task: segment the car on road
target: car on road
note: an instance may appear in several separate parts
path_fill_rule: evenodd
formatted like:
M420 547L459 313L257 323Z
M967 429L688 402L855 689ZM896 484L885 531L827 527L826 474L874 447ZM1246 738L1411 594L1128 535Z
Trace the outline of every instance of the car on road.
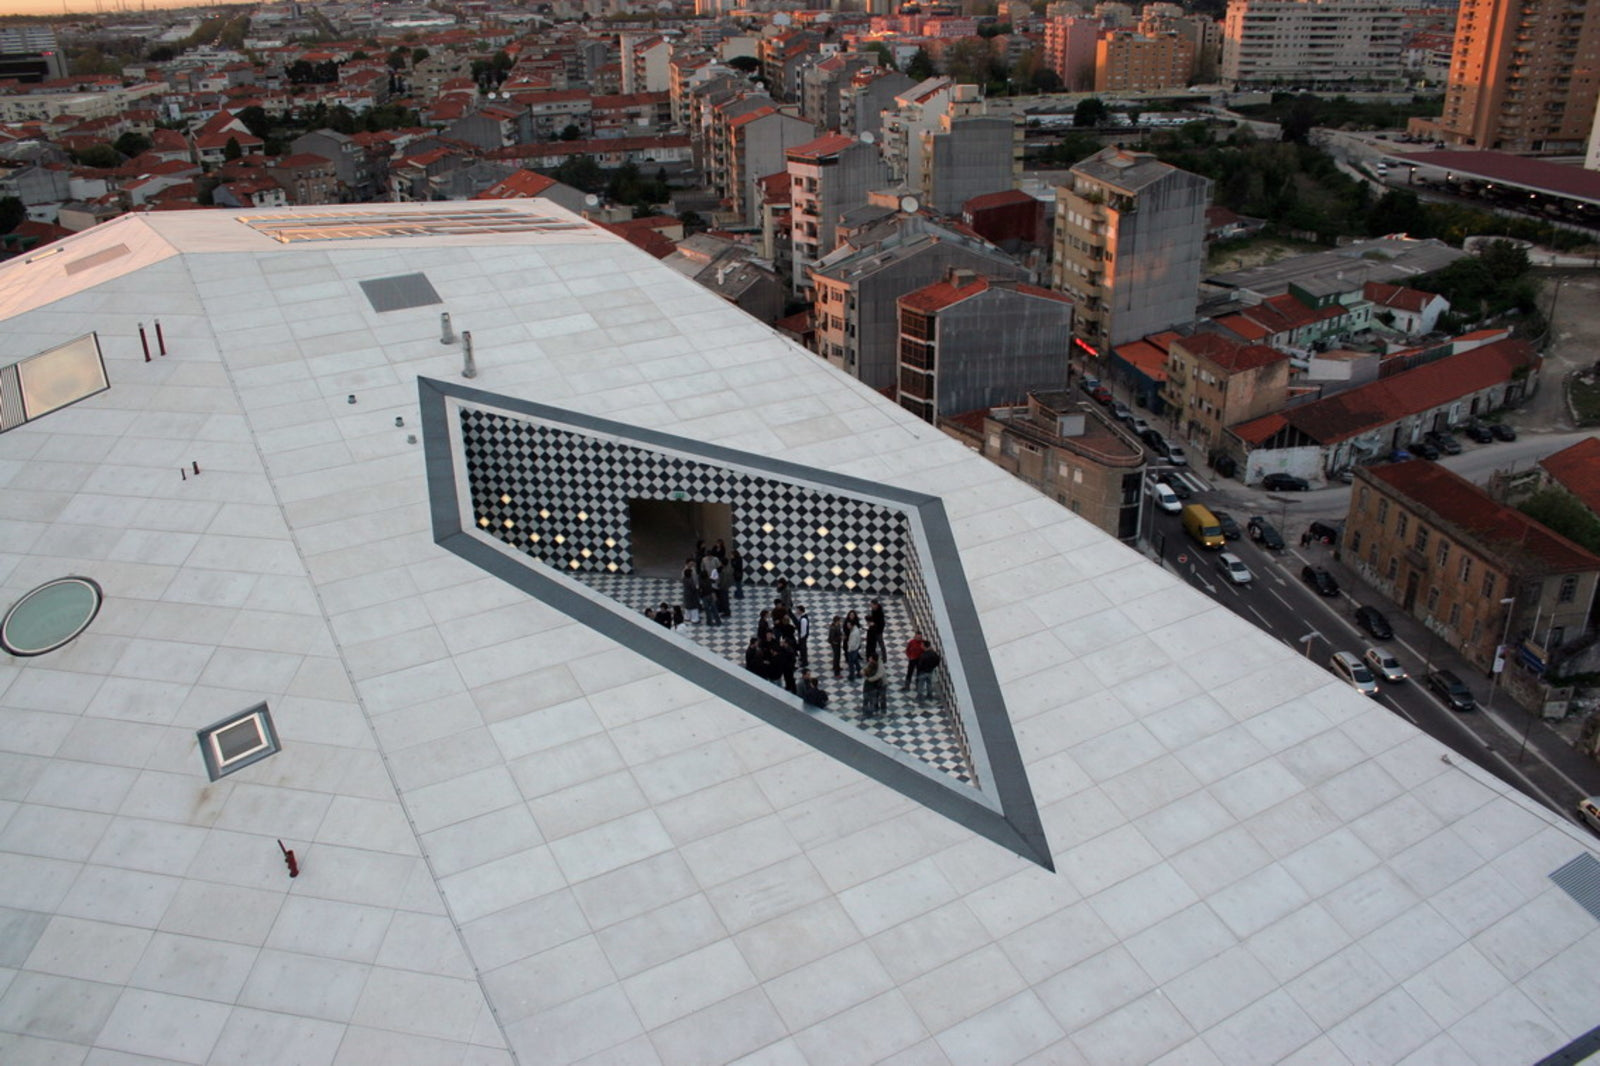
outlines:
M1126 405L1119 401L1116 401L1111 404L1111 413L1117 420L1127 423L1132 417L1132 412Z
M1362 658L1375 675L1390 683L1397 683L1407 680L1407 672L1395 657L1385 649L1374 647L1367 647Z
M1262 478L1261 488L1267 491L1307 491L1311 487L1306 479L1286 473L1269 473Z
M1374 607L1367 605L1358 606L1355 615L1356 623L1376 640L1385 641L1393 639L1394 633L1390 624L1381 611Z
M1474 422L1466 426L1463 432L1470 439L1478 443L1491 443L1496 439L1491 429L1483 423Z
M1410 448L1416 457L1428 460L1437 460L1441 458L1441 451L1430 442L1424 439L1411 444Z
M1583 799L1578 803L1577 808L1580 817L1593 829L1600 833L1600 796L1593 796Z
M1160 432L1153 429L1147 429L1139 435L1143 441L1154 455L1174 465L1186 465L1187 460L1181 447L1170 443Z
M1458 676L1448 669L1440 669L1429 672L1426 676L1427 686L1443 700L1450 709L1459 712L1469 712L1476 708L1475 699L1471 692Z
M1336 545L1340 538L1341 530L1338 526L1318 521L1314 521L1309 524L1307 531L1311 538L1326 545Z
M1425 434L1425 439L1445 454L1452 455L1459 455L1462 451L1462 447L1455 437L1447 432L1431 431Z
M1178 445L1168 442L1166 445L1166 452L1165 457L1169 463L1179 466L1186 466L1188 463L1186 452Z
M1086 393L1091 393L1096 389L1101 387L1101 382L1097 377L1086 375L1080 380L1080 388Z
M1227 540L1238 540L1241 536L1241 530L1237 522L1230 513L1213 509L1212 513L1217 520L1222 529L1224 536Z
M1115 401L1112 393L1104 385L1097 385L1089 394L1095 401L1103 406L1110 407Z
M1153 475L1156 480L1163 483L1181 500L1187 500L1193 497L1193 490L1171 471L1159 471Z
M1242 560L1237 556L1228 552L1224 552L1219 557L1219 567L1230 581L1237 585L1247 584L1253 581L1253 574Z
M1496 440L1509 442L1517 440L1517 435L1514 428L1504 423L1494 423L1489 427Z
M1281 536L1268 520L1260 516L1252 516L1247 523L1247 531L1251 539L1268 549L1277 550L1283 549L1284 542Z
M1128 423L1130 429L1138 436L1142 439L1146 433L1152 432L1152 427L1146 421L1139 417L1135 416L1130 419Z
M1177 496L1166 483L1158 481L1152 479L1149 484L1149 492L1160 509L1169 513L1177 513L1181 512L1183 505Z
M1329 660L1329 667L1335 674L1362 694L1375 697L1379 691L1379 686L1373 675L1361 659L1352 653L1344 651L1335 653Z
M1302 569L1301 575L1306 584L1324 597L1333 597L1338 595L1340 591L1338 584L1330 572L1324 568L1307 565Z

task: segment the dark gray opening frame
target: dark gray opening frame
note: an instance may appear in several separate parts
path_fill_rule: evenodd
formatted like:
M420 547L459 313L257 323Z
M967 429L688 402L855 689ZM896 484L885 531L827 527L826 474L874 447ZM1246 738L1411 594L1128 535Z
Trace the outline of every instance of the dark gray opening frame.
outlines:
M936 497L421 376L417 379L431 517L436 544L862 773L1053 873L1053 860L941 499ZM495 409L627 441L638 446L686 454L709 463L738 467L781 480L809 484L899 507L921 528L926 550L925 567L935 574L949 630L942 635L946 649L954 648L970 698L969 728L976 728L973 748L983 750L982 786L974 789L948 778L921 761L855 730L843 731L821 712L808 708L795 697L704 651L536 560L487 541L468 522L464 527L451 400Z
M267 703L263 701L241 711L230 715L196 732L209 778L214 781L276 754L282 748ZM259 718L261 734L265 742L262 748L244 757L224 764L219 760L211 742L212 736L250 718Z

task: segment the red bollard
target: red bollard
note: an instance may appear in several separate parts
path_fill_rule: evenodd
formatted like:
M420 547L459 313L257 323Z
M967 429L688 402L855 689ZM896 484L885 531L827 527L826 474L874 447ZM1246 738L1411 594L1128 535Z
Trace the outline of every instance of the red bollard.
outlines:
M285 848L282 841L278 840L279 847L283 854L291 878L297 878L299 871L297 861L293 850Z
M155 323L155 329L158 342L159 354L165 356L167 352L164 341L164 336L160 322L158 319Z
M151 355L146 332L142 323L139 323L138 330L144 355L144 359L147 363L151 361Z
M197 461L193 461L193 471L196 476L201 472Z

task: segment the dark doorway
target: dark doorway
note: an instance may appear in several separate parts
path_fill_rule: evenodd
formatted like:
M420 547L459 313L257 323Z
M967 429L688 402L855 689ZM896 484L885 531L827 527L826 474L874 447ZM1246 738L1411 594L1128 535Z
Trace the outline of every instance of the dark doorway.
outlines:
M702 541L709 547L719 539L732 545L732 506L727 503L649 499L631 499L628 506L634 572L643 576L674 577L681 573L685 559L693 556L697 542Z
M1408 571L1405 591L1402 604L1402 608L1405 612L1410 613L1414 605L1417 595L1419 584L1419 575L1413 571Z

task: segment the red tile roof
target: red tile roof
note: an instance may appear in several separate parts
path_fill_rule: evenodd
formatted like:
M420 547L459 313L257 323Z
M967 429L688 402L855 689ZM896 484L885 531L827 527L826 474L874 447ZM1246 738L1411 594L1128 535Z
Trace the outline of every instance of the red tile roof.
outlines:
M1289 423L1281 414L1274 413L1231 427L1230 431L1248 444L1259 444L1271 437Z
M1600 438L1590 437L1539 461L1551 478L1576 496L1593 512L1600 513Z
M963 212L972 212L1019 204L1027 204L1036 205L1040 203L1036 198L1020 190L1005 190L971 197L963 206Z
M1515 563L1519 560L1536 565L1544 572L1565 573L1600 569L1599 557L1516 510L1493 500L1484 490L1435 462L1424 460L1411 461L1367 467L1359 474L1391 487L1396 493L1431 512L1466 538Z
M1368 280L1363 287L1363 297L1381 307L1393 308L1413 313L1421 313L1430 302L1440 298L1437 294Z
M528 170L519 170L475 196L476 200L527 198L537 197L543 192L560 183L556 179Z
M1214 319L1215 324L1227 330L1248 341L1256 341L1264 339L1271 334L1270 330L1242 314L1234 313Z
M826 135L788 149L786 154L789 159L818 159L836 154L857 143L855 138L847 135L834 133Z
M1218 334L1200 333L1173 342L1173 346L1181 348L1192 355L1205 359L1226 372L1237 373L1256 369L1288 360L1287 354L1265 345L1255 344L1240 344Z
M1114 349L1116 355L1130 365L1136 368L1153 381L1162 382L1167 380L1166 368L1167 352L1146 338L1119 346Z
M1460 397L1510 380L1518 369L1536 365L1539 358L1531 345L1522 340L1502 340L1417 367L1283 412L1289 423L1324 446L1392 424L1405 416L1437 408Z
M992 282L988 277L979 275L960 285L949 279L931 284L900 297L898 301L901 306L925 313L933 313L989 290ZM1020 283L1013 287L1019 293L1037 298L1043 298L1071 305L1074 301L1058 292Z
M1403 163L1416 163L1453 172L1458 179L1465 177L1478 178L1515 184L1577 198L1600 201L1600 172L1567 165L1491 151L1461 151L1447 150L1405 154L1401 158Z
M748 113L734 118L728 122L729 128L739 128L757 119L777 113L777 108L770 106L764 106Z

